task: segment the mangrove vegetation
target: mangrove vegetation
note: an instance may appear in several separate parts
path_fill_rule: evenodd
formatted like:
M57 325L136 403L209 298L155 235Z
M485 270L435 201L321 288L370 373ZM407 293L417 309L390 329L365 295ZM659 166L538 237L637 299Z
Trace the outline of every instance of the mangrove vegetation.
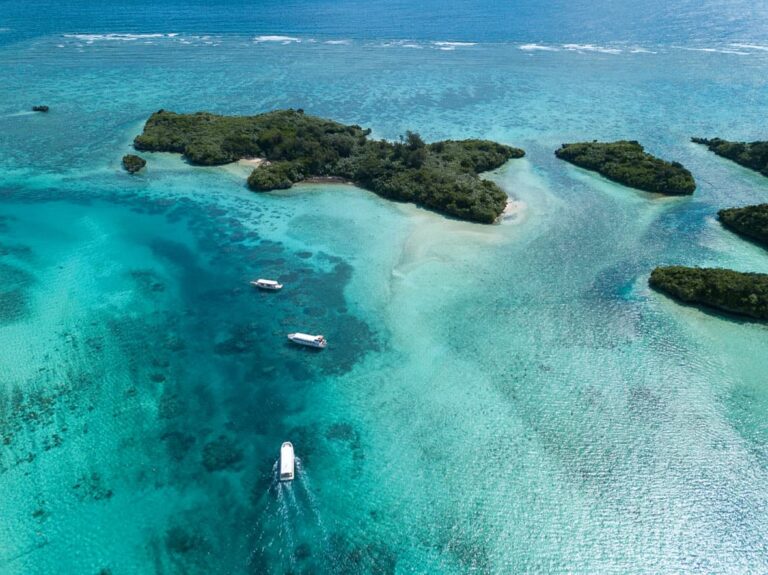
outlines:
M554 153L557 157L580 167L594 171L613 181L626 186L649 192L671 195L688 195L693 193L696 187L692 174L678 162L668 162L645 152L643 146L635 141L620 141L609 143L594 142L564 144Z
M723 209L718 212L718 217L723 226L741 235L751 239L767 247L768 247L768 204L755 205L736 208Z
M523 150L486 140L442 141L428 144L416 133L408 132L397 142L369 139L370 130L305 114L300 110L283 110L252 116L224 116L207 113L181 114L162 110L153 114L146 123L142 134L135 138L134 147L138 150L181 153L189 163L200 165L220 165L246 158L263 158L265 163L254 169L248 180L248 186L256 191L290 188L293 184L314 178L341 178L391 200L410 202L446 215L473 222L492 223L499 217L509 198L495 183L480 178L479 174L499 167L512 158L523 157Z
M680 301L762 320L768 320L768 274L746 273L717 268L704 268L676 266L654 268L648 284L653 288L667 294Z
M768 142L764 141L755 141L750 143L744 142L734 142L716 138L710 139L693 137L692 142L704 145L711 151L720 156L735 162L740 165L758 172L764 176L768 176Z
M139 171L146 166L146 160L136 155L129 154L122 157L122 164L124 169L130 173L135 173Z

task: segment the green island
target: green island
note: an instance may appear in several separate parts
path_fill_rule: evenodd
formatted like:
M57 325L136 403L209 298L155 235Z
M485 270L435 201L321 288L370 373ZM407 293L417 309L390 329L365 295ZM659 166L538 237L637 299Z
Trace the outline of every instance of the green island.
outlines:
M509 196L494 183L480 178L479 174L499 167L512 158L522 158L524 150L485 140L442 141L428 144L416 133L409 132L398 142L369 139L370 130L309 115L300 110L281 110L253 116L225 116L208 113L180 114L160 109L147 120L142 134L135 138L134 146L137 150L181 153L189 163L208 166L226 164L242 159L263 158L264 163L254 169L248 179L248 186L255 191L286 189L299 182L332 179L347 181L387 199L413 203L448 216L479 223L494 223L505 209Z
M736 208L723 209L718 212L718 217L723 226L741 235L751 239L763 245L768 247L768 204L755 205Z
M643 146L636 141L622 141L603 143L594 141L588 142L563 144L555 153L557 157L580 167L597 172L607 178L623 185L649 192L671 195L689 195L694 192L696 185L691 173L678 162L668 162L645 152Z
M745 142L734 142L716 138L710 139L693 137L691 141L695 143L704 145L711 151L720 156L735 162L740 165L758 172L765 176L768 176L768 142L764 141L757 141L749 143Z
M650 276L649 283L651 287L685 303L696 304L735 314L768 321L768 274L746 273L717 268L702 268L677 266L655 268Z
M139 171L146 166L146 160L138 156L131 154L126 154L122 159L122 164L124 169L130 173L135 173Z

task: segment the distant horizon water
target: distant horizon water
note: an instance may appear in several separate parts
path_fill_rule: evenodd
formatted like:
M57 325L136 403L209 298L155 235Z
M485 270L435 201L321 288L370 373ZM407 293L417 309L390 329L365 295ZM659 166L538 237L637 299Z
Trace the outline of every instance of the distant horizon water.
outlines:
M259 3L243 0L232 0L215 2L167 0L160 3L149 0L59 3L52 0L38 0L30 4L1 0L0 43L59 33L164 33L168 32L216 34L249 33L256 35L301 35L340 36L358 39L400 39L462 41L574 43L595 42L651 42L659 44L682 42L768 42L768 6L744 0L728 2L682 0L644 4L625 0L597 3L586 0L549 2L545 7L534 0L518 0L513 2L448 0L439 2L431 0L414 4L403 0L288 0L265 0Z

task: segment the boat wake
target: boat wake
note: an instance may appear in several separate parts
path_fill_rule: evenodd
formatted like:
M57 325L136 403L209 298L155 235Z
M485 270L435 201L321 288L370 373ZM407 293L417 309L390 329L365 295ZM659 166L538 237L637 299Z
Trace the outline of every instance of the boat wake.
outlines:
M318 499L312 487L311 480L302 465L301 459L297 457L295 461L296 465L296 472L294 481L279 481L279 458L272 466L272 480L267 490L266 505L264 516L265 523L272 524L271 528L263 530L255 543L251 558L258 552L266 550L275 550L290 571L297 570L297 549L305 543L317 548L318 555L327 557L329 549L329 535L321 516ZM269 532L269 537L263 537Z
M328 534L322 519L317 498L311 484L309 476L304 469L300 458L296 458L297 478L296 485L301 495L301 498L306 504L310 519L319 530L322 537L322 542L326 543L328 539Z
M296 478L291 482L277 482L276 490L277 494L277 499L281 506L285 506L285 515L298 520L304 520L303 527L319 531L323 540L327 539L327 533L320 514L319 503L312 487L310 478L302 464L301 459L296 457Z

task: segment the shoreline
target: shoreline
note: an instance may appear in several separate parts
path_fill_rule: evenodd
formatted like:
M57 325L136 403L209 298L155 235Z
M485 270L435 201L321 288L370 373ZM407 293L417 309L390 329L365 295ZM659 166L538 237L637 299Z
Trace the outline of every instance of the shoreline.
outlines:
M341 177L333 176L319 176L317 177L311 177L295 183L294 185L311 184L337 184L358 187L356 183L350 180Z
M505 223L518 223L523 220L528 205L522 200L509 198L503 210L497 217L491 225L501 225ZM306 178L300 181L293 183L292 187L303 187L315 185L340 185L344 186L355 187L381 197L372 191L360 186L352 180L337 176L316 176ZM264 158L242 158L222 167L238 167L252 169L270 165L270 162ZM447 217L437 212L433 212L445 218Z
M504 209L494 223L497 224L501 224L506 221L515 221L521 218L527 207L526 203L520 200L513 200L508 200Z
M266 159L262 158L242 158L235 162L239 165L247 167L257 168L263 165L269 165L269 163Z

